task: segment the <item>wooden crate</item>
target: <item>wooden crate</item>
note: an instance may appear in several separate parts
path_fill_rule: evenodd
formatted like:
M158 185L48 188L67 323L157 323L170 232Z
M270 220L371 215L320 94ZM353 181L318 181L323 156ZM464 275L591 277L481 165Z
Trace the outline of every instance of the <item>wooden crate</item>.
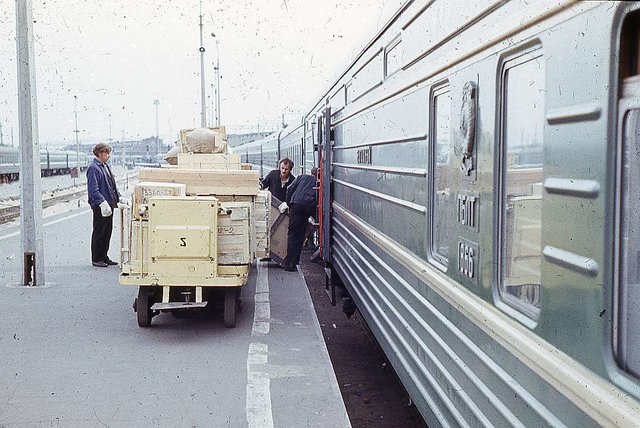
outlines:
M219 170L241 170L240 158L240 154L208 154L186 153L180 153L178 156L178 167L182 169L196 169Z
M261 190L255 198L254 207L254 225L255 247L256 258L265 258L270 256L270 229L269 224L271 200L271 193L265 190Z
M281 215L276 205L272 202L270 206L270 257L275 261L282 264L287 254L287 240L289 221L288 211ZM271 201L277 201L275 198Z
M186 195L249 195L254 196L258 194L259 188L259 175L257 171L238 170L234 171L212 170L178 169L140 168L139 177L140 181L175 183L182 183L186 185Z
M251 247L251 235L250 231L251 221L251 203L247 202L230 202L221 204L223 208L231 210L231 214L218 214L218 231L217 235L218 253L218 265L233 265L248 264L252 262L254 253Z
M186 196L186 185L178 183L148 182L143 181L136 183L134 190L134 194L132 210L133 217L136 219L140 219L140 204L147 204L149 198L161 196Z

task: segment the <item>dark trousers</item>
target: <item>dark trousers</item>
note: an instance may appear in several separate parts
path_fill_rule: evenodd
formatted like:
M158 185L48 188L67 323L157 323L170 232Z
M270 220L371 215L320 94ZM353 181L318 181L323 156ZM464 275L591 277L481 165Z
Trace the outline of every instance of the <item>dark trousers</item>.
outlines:
M311 205L294 204L290 204L289 209L289 217L288 238L287 255L284 261L284 265L295 266L299 264L302 248L305 238L308 221L309 216L315 216L315 206Z
M108 252L112 233L113 219L113 214L107 217L102 216L100 207L92 208L93 212L93 229L91 241L91 254L92 262L105 261L108 259Z

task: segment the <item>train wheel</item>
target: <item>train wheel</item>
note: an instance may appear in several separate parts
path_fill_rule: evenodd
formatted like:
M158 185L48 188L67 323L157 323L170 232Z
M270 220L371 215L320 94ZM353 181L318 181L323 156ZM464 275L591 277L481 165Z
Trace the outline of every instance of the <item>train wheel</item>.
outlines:
M232 328L236 326L236 304L237 294L236 289L232 288L228 288L225 292L224 311L224 326L228 328Z
M151 325L151 321L153 314L151 309L152 303L152 293L149 287L144 287L140 286L139 289L138 297L136 300L136 304L137 320L139 327L148 327Z

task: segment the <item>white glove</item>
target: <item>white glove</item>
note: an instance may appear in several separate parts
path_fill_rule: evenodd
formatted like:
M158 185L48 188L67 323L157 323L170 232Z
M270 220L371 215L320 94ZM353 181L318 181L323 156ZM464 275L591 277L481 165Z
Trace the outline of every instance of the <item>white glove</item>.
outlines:
M99 206L101 210L101 213L103 217L108 217L112 215L112 210L107 201L105 199Z
M121 197L119 200L118 205L117 203L118 208L122 210L127 208L130 206L130 202L128 199L124 198Z
M282 214L284 214L288 209L289 208L286 202L282 202L278 207L279 212Z

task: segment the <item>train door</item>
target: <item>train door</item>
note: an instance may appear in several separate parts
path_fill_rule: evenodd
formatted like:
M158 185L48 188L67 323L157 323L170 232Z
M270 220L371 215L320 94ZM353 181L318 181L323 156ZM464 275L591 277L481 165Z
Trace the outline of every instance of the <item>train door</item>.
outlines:
M620 72L621 89L618 104L617 131L617 162L616 166L617 182L616 206L618 210L615 247L618 271L616 276L613 299L614 318L613 339L613 349L619 367L640 379L640 289L640 95L640 11L636 11L626 18L622 28Z
M318 117L318 136L319 150L320 182L318 200L318 220L320 227L319 237L322 257L326 262L331 262L330 251L330 228L331 206L332 193L331 190L331 166L332 152L331 129L331 107L324 109L322 116Z

